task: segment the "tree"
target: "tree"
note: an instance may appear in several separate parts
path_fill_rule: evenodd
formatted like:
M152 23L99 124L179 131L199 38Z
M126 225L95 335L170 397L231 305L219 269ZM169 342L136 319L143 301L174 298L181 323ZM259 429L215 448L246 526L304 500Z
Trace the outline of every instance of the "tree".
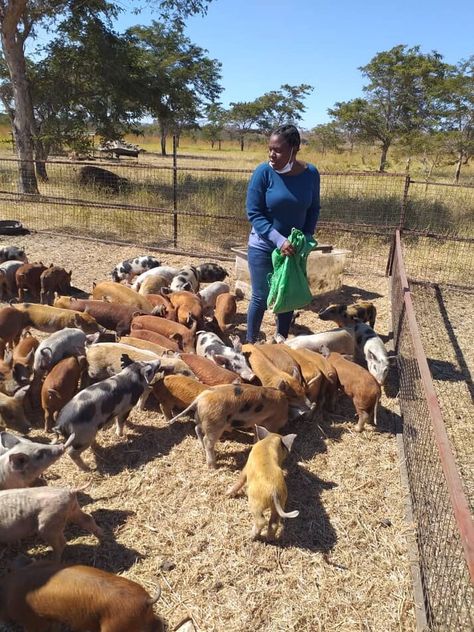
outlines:
M341 151L341 146L344 140L344 137L339 127L336 123L332 122L333 123L321 124L315 127L311 131L310 138L311 142L315 144L318 150L324 155L327 150Z
M221 63L208 57L205 50L194 44L184 34L184 25L179 21L163 24L155 22L149 27L134 27L127 32L131 41L141 52L142 81L147 87L147 111L157 118L160 126L162 155L166 155L166 137L172 130L179 136L182 129L197 126L198 119L202 117L208 104L213 104L223 88L219 84Z
M263 113L262 105L259 99L251 102L231 102L227 117L229 127L231 132L235 132L239 138L241 151L244 151L245 137L250 131L259 132L259 126Z
M369 82L363 89L368 98L338 103L329 112L342 127L351 128L358 136L374 141L380 141L381 151L379 171L385 171L388 151L394 140L404 135L430 128L433 123L434 112L433 108L436 91L445 74L447 66L442 61L442 57L436 52L425 54L420 53L420 46L408 48L402 44L389 50L379 53L366 65L360 69Z
M205 117L206 123L201 126L204 138L210 141L212 150L214 147L216 142L218 142L219 151L221 148L221 141L226 119L226 112L220 103L210 103L205 109Z
M12 107L11 112L13 132L19 160L19 192L38 194L38 189L33 160L36 132L33 108L24 52L27 38L34 35L34 28L39 25L50 25L58 16L71 15L86 7L92 12L110 14L118 10L117 6L104 0L29 0L0 0L0 36L5 63L9 74L12 92L11 97ZM177 20L182 22L189 15L204 13L210 0L162 0L157 2L155 7L175 16Z

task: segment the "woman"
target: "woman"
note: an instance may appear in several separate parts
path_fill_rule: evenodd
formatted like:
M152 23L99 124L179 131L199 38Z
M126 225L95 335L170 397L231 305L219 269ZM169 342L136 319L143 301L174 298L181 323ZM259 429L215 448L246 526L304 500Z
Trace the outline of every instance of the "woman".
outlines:
M257 339L266 307L269 290L268 276L273 270L271 257L272 251L277 247L284 256L294 256L294 248L287 239L293 227L301 230L307 238L312 236L319 216L320 204L320 181L319 174L315 166L295 159L300 147L300 134L294 125L285 125L276 129L271 135L269 142L269 162L260 164L253 173L247 190L247 216L252 225L248 243L248 260L252 289L252 294L247 317L247 341L254 343ZM293 312L277 314L277 333L286 338L289 332Z

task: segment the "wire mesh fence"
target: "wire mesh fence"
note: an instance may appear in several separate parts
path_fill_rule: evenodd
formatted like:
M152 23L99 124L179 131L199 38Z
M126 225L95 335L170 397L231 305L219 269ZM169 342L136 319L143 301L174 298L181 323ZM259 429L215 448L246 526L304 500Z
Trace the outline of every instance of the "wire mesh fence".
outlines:
M405 271L399 232L391 265L391 302L395 348L398 358L400 386L400 406L403 418L403 441L414 517L427 619L430 629L436 631L472 630L474 625L474 527L468 504L446 433L444 421L439 407L423 347ZM469 434L463 440L469 441Z
M230 248L246 244L249 227L245 212L245 195L251 171L211 167L205 165L205 161L178 160L177 154L165 165L146 153L138 162L133 159L90 161L49 160L43 165L45 179L38 181L40 195L18 193L19 160L0 156L0 200L4 219L19 219L28 228L66 233L172 251L232 258ZM408 257L414 274L428 282L433 274L443 274L443 281L462 286L472 277L473 259L466 259L466 253L474 242L474 188L417 182L405 174L390 174L347 172L321 174L321 214L318 230L318 241L349 250L348 271L358 273L367 269L382 275L393 229L400 227L410 237Z

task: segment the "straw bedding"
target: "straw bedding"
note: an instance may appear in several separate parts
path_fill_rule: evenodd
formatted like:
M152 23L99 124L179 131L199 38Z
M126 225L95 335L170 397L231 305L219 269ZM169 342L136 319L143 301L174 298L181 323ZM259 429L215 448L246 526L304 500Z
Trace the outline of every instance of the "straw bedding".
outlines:
M223 494L236 481L252 443L252 435L239 432L225 437L216 446L218 470L209 471L194 433L194 423L184 420L168 426L152 399L144 412L132 412L125 437L119 439L111 428L98 436L100 447L94 455L89 449L83 458L96 469L91 473L82 472L65 456L45 473L47 485L77 487L92 482L85 492L79 494L80 503L108 533L103 545L76 527L68 527L64 561L92 565L121 574L142 584L152 594L159 583L164 591L155 609L168 620L171 631L189 616L199 631L363 631L415 630L414 611L406 538L410 527L404 519L404 493L400 480L395 433L397 387L392 374L383 396L378 428L369 427L360 435L355 432L353 404L340 396L336 415L322 415L316 422L300 421L284 430L298 435L287 463L288 510L300 509L299 518L287 520L282 535L273 542L250 541L251 519L244 494L229 500ZM90 290L93 281L108 278L112 267L122 259L145 253L133 248L34 234L14 242L1 238L0 245L15 244L24 246L31 261L40 260L73 269L73 285ZM386 336L390 330L386 278L350 276L333 300L352 300L359 297L374 300L378 310L377 331ZM293 333L326 330L329 324L318 320L316 313L328 300L319 299L298 317ZM33 540L14 547L0 546L0 568L4 568L21 550L40 558L48 556L48 548ZM240 301L237 332L244 333L247 302ZM166 254L158 257L165 263L178 266L190 260ZM266 314L263 329L270 336L274 330L272 315ZM32 431L34 437L45 437L41 430Z

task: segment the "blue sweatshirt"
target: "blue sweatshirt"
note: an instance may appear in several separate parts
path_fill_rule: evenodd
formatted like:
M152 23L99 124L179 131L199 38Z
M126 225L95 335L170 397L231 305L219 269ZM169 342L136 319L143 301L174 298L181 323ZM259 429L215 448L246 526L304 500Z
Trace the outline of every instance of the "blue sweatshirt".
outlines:
M262 250L271 251L281 246L290 234L293 227L301 230L307 238L313 235L320 211L320 180L319 173L314 165L308 164L305 170L297 175L282 175L275 172L268 163L262 163L255 170L250 180L247 192L247 216L252 225L248 245Z

